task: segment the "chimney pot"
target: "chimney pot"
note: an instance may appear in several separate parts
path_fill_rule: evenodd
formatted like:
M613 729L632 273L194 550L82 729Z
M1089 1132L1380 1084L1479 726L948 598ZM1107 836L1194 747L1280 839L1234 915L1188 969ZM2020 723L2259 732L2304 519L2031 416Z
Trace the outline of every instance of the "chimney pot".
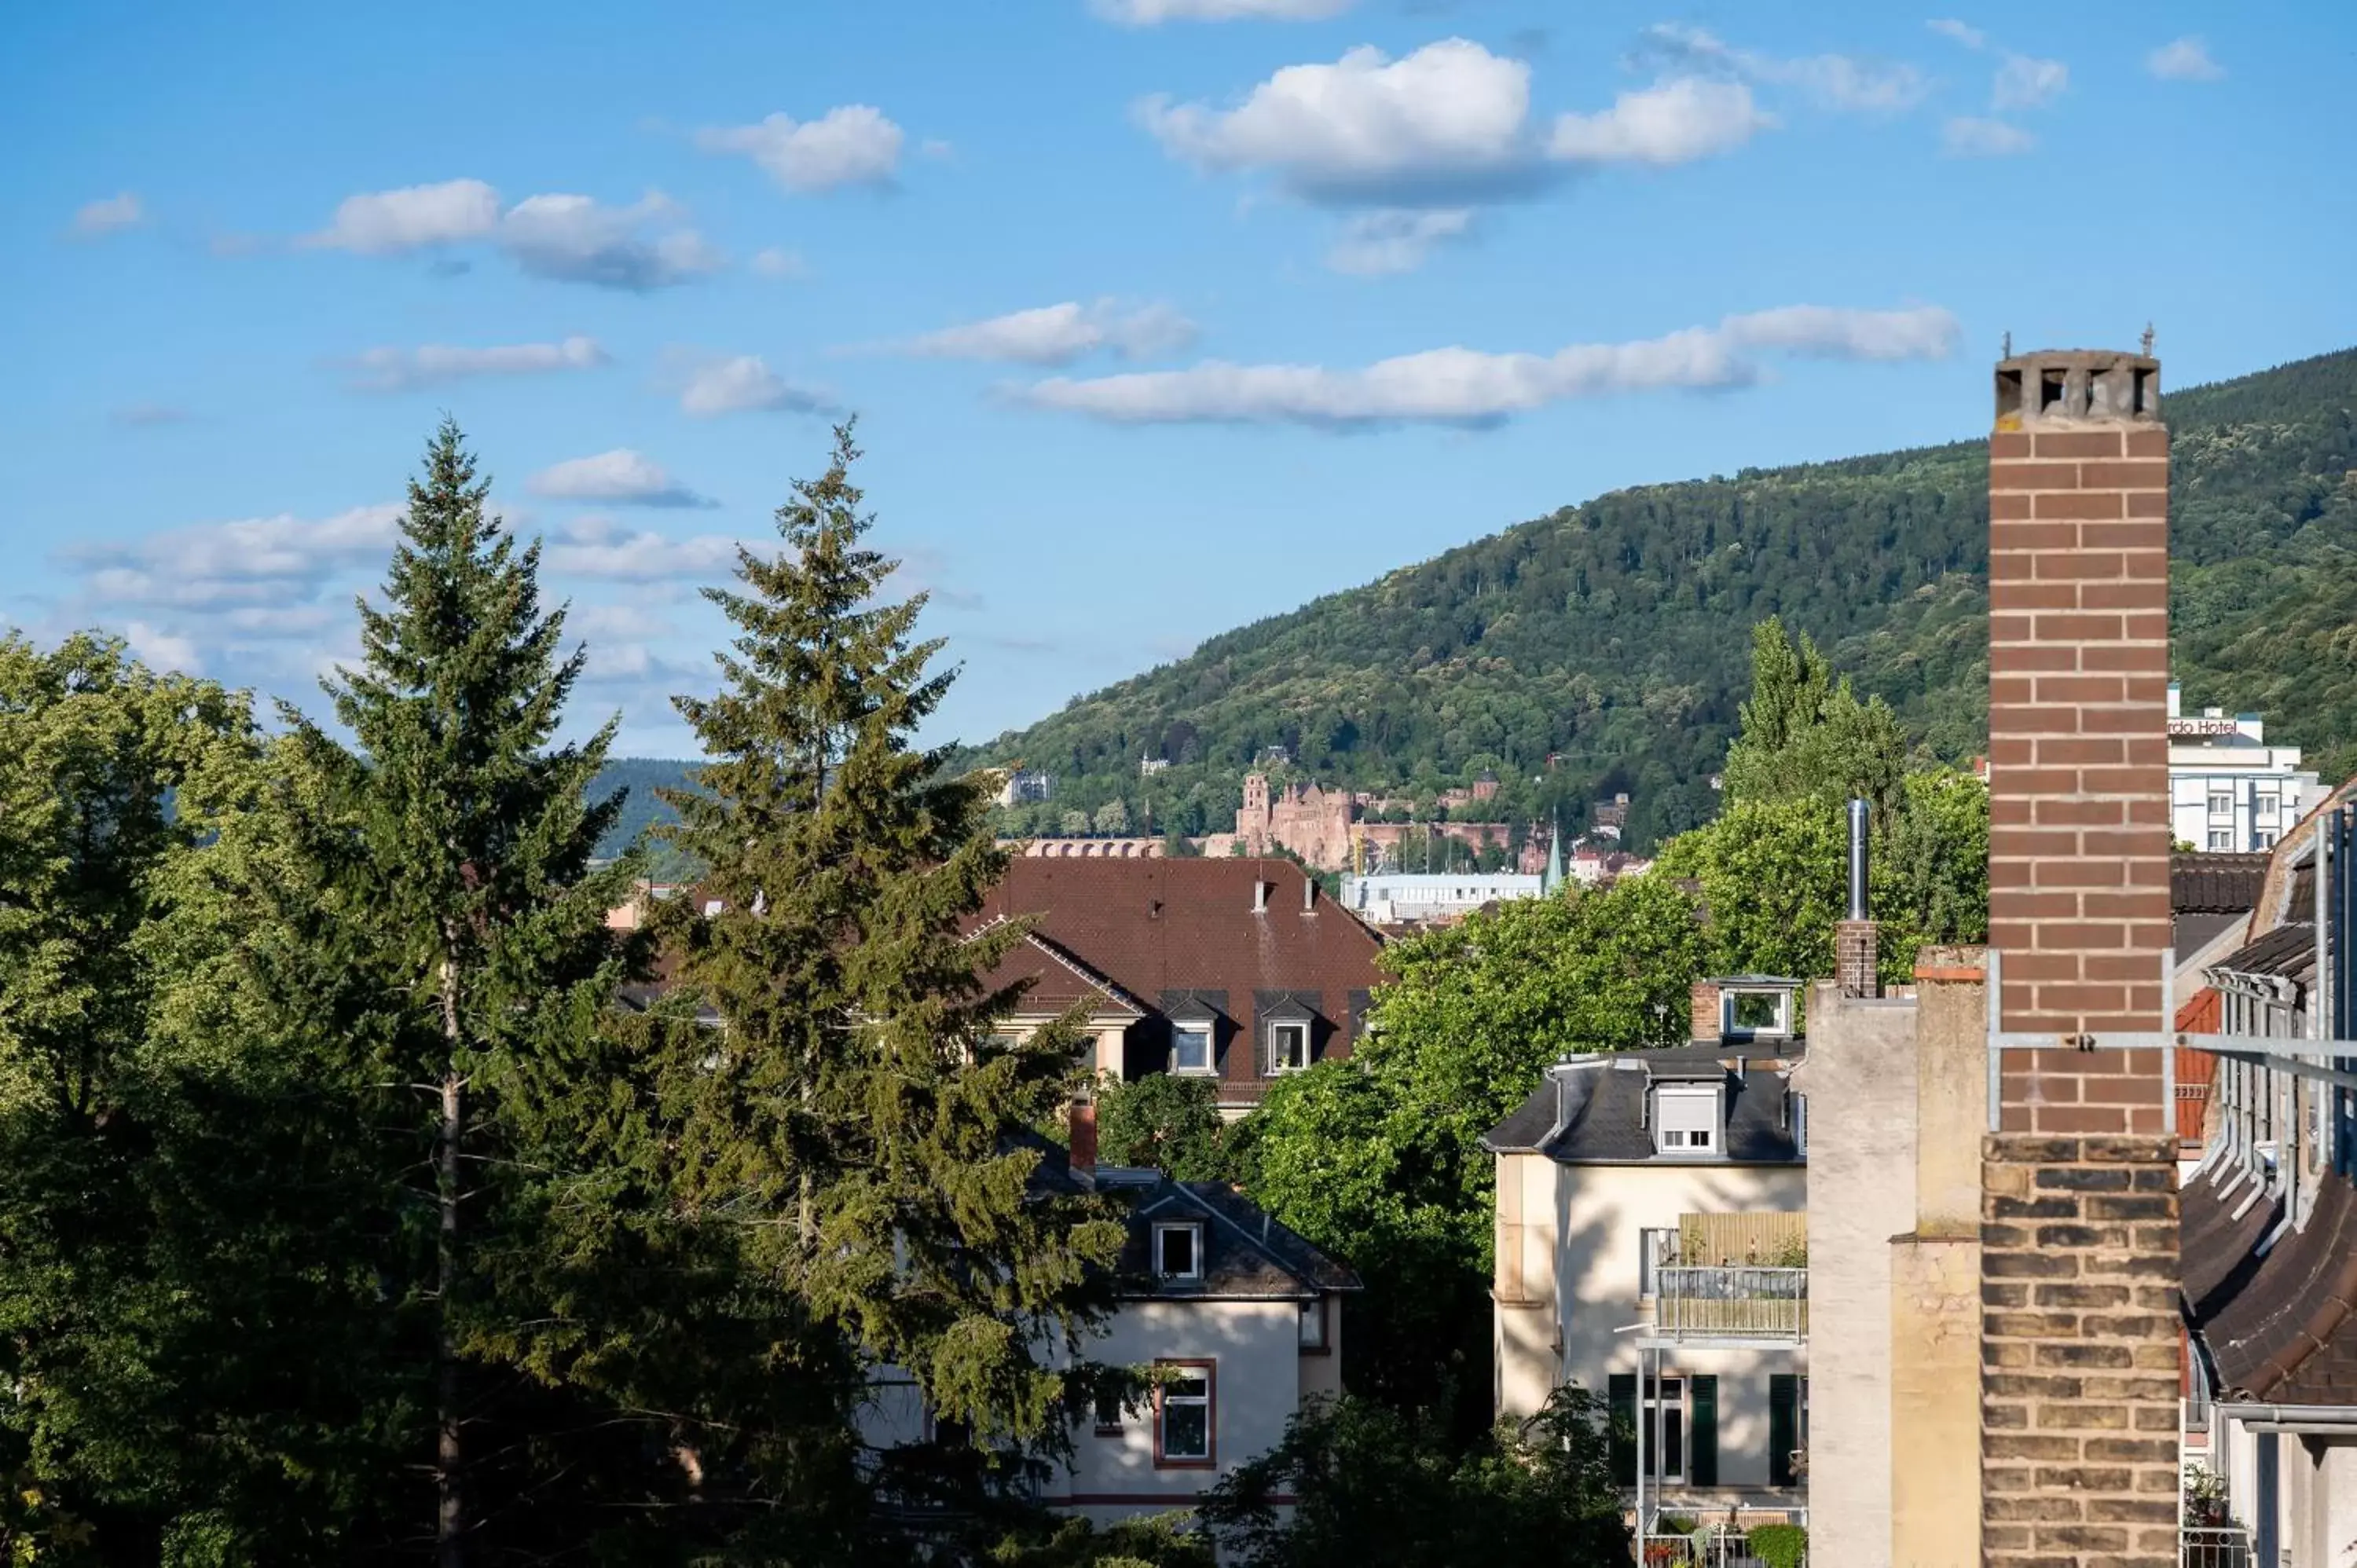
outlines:
M1270 885L1265 880L1256 877L1254 883L1254 895L1253 912L1256 914L1266 912L1267 899Z
M1096 1111L1092 1100L1083 1099L1072 1102L1068 1110L1069 1165L1073 1171L1092 1173L1097 1163L1098 1150Z

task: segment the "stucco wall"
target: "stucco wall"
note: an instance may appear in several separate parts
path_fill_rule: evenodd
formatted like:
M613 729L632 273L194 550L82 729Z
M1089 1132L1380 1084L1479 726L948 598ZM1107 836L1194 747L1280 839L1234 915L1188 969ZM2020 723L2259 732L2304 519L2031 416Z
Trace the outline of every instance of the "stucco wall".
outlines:
M1494 1408L1500 1418L1530 1416L1542 1407L1560 1380L1559 1270L1557 1167L1550 1158L1537 1155L1517 1154L1498 1155L1493 1287Z
M1080 1510L1100 1519L1185 1505L1234 1466L1274 1446L1297 1407L1300 1381L1297 1305L1292 1302L1130 1302L1113 1316L1104 1337L1089 1348L1092 1359L1112 1364L1140 1364L1160 1359L1208 1359L1214 1362L1214 1468L1157 1468L1155 1464L1152 1412L1144 1410L1127 1418L1117 1434L1101 1436L1087 1423L1078 1430L1068 1498Z
M1838 1351L1819 1357L1811 1376L1809 1453L1812 1556L1847 1568L1889 1568L1891 1561L1891 1237L1914 1226L1916 1182L1916 1007L1912 1001L1846 999L1822 983L1811 992L1807 1058L1798 1076L1807 1100L1810 1143L1807 1189L1812 1340Z
M1807 1172L1795 1166L1764 1167L1698 1162L1613 1165L1555 1165L1562 1377L1603 1396L1610 1373L1638 1373L1640 1356L1627 1327L1640 1321L1640 1230L1648 1228L1674 1228L1685 1212L1798 1211L1807 1200ZM1718 1466L1720 1491L1766 1488L1770 1486L1769 1380L1773 1373L1809 1373L1805 1349L1674 1351L1663 1355L1660 1369L1666 1375L1713 1375L1718 1378Z

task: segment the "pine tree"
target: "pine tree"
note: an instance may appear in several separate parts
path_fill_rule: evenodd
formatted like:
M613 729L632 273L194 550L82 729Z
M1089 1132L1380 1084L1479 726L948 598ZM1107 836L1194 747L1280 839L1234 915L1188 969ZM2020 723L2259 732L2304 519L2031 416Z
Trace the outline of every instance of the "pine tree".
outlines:
M552 1378L531 1365L516 1326L544 1309L514 1288L535 1281L543 1187L575 1176L582 1154L570 1132L585 1096L595 1096L600 1022L632 959L604 917L626 895L632 866L592 867L593 848L619 807L619 796L592 805L585 792L608 750L612 721L584 744L555 743L585 655L563 650L564 611L541 607L537 543L522 548L483 505L487 490L455 424L445 421L414 483L381 607L361 605L363 660L328 686L350 746L288 709L297 765L324 804L298 847L328 929L314 943L362 977L367 1024L350 1038L415 1111L394 1121L393 1168L405 1176L398 1207L427 1220L397 1305L422 1319L429 1371L417 1394L431 1413L436 1558L447 1568L475 1560L484 1520L565 1468L536 1443Z
M1058 1121L1077 1078L1076 1040L1062 1028L1012 1040L997 1032L1017 994L985 978L1021 934L1015 925L972 929L1005 858L986 830L986 786L944 773L945 753L915 743L953 677L931 669L941 644L913 639L923 599L879 600L894 564L862 542L871 524L849 473L859 455L845 425L823 478L798 482L776 519L786 548L775 556L740 551L736 587L706 590L737 628L716 696L676 700L708 757L696 792L677 794L676 845L710 869L697 898L667 905L660 922L683 988L719 1014L718 1037L684 1038L695 1084L677 1133L680 1189L700 1211L737 1216L751 1255L873 1363L891 1363L912 1376L939 1422L1004 1438L1056 1441L1086 1371L1071 1342L1101 1304L1122 1230L1081 1193L1042 1180L1043 1140L1028 1131Z

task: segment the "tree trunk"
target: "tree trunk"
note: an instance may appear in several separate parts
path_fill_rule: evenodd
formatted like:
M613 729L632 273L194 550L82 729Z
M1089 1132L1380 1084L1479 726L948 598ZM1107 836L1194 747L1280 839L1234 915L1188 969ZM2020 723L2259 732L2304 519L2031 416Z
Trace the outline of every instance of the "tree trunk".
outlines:
M437 1511L436 1530L437 1568L465 1568L468 1554L460 1376L452 1319L459 1271L461 1180L460 1155L463 1133L463 1082L457 1056L460 1032L456 959L446 956L442 968L442 1005L447 1057L440 1093L440 1119L436 1140L436 1176L439 1218L436 1261L436 1370L437 1442L436 1471Z

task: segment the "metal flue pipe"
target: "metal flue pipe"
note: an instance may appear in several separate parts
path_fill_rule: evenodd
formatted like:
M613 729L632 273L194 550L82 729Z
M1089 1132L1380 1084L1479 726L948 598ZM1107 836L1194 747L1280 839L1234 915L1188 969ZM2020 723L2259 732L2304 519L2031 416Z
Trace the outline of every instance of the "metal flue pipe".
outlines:
M1846 918L1852 922L1868 919L1868 801L1854 797L1848 803L1848 904Z

